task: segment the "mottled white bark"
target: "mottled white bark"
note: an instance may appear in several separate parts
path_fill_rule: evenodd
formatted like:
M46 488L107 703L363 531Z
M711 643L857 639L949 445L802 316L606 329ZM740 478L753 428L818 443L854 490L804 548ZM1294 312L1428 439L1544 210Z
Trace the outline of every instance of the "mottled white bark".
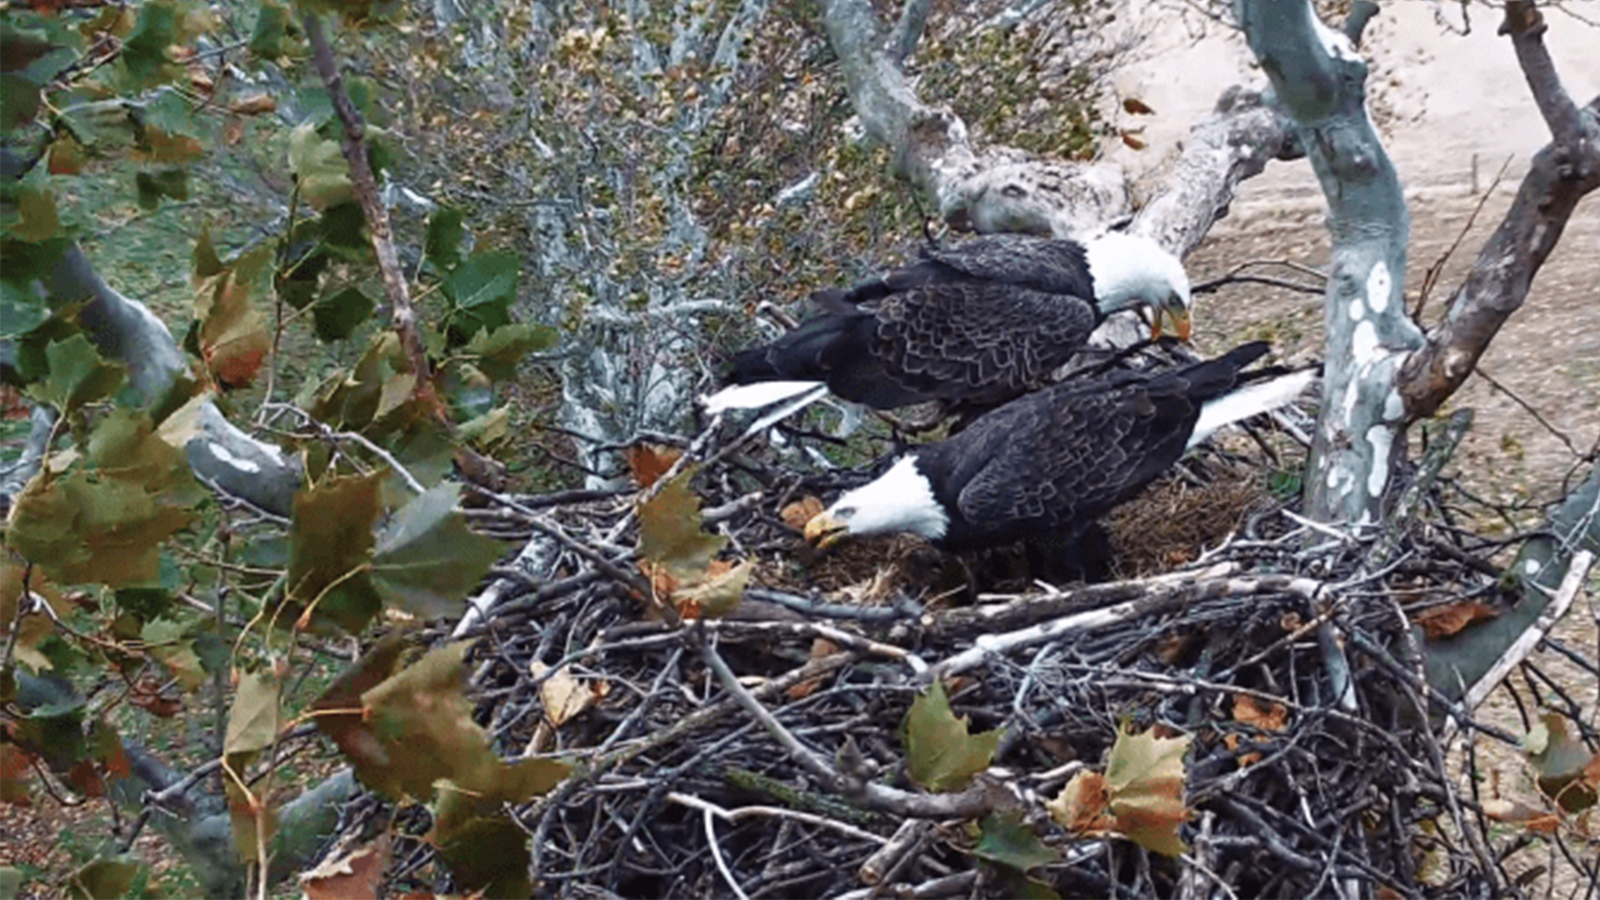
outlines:
M1324 310L1328 336L1323 403L1306 475L1307 508L1318 521L1357 523L1376 521L1396 460L1404 451L1405 406L1396 386L1396 373L1406 354L1422 344L1422 334L1405 311L1402 292L1409 220L1400 181L1367 113L1364 100L1367 67L1347 35L1324 26L1307 0L1241 0L1237 8L1241 25L1278 98L1294 120L1298 143L1305 149L1329 203L1332 263Z
M993 147L981 153L974 148L965 123L948 108L925 105L899 67L900 49L884 36L884 29L868 0L829 0L824 7L824 24L843 69L850 94L868 136L893 149L895 168L927 199L940 216L958 228L981 232L1014 231L1067 236L1084 233L1129 213L1130 197L1124 173L1118 167L1033 160L1017 150Z

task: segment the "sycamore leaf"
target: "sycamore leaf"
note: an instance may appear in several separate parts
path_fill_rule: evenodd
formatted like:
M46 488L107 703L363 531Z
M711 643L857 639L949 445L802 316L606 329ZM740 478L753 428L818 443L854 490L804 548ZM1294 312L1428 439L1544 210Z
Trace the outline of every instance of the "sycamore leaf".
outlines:
M1016 811L993 812L982 822L980 838L973 850L974 855L1023 871L1056 862L1061 858L1059 852L1045 845Z
M975 735L970 734L968 718L953 715L942 684L936 680L926 692L914 701L907 715L905 726L909 775L914 782L932 792L949 792L964 789L974 776L989 767L1004 730L999 729Z
M185 690L193 691L206 682L206 672L187 632L187 626L168 619L157 619L145 623L141 628L140 637L145 644L148 654L169 668Z
M705 571L710 562L727 543L727 537L704 533L698 497L691 492L688 485L696 470L691 465L669 482L652 498L640 506L640 551L643 556L669 569L680 579L697 576Z
M289 11L287 7L272 0L258 4L258 15L247 47L253 55L266 59L277 59L286 53L287 30L289 23Z
M1088 836L1104 835L1115 828L1109 809L1109 790L1104 775L1091 771L1080 771L1066 784L1056 798L1047 804L1053 819L1065 828L1077 834Z
M75 871L66 888L69 897L93 900L113 900L126 897L141 866L128 858L101 858L90 862Z
M49 373L44 379L28 386L28 394L66 413L71 413L85 405L109 396L121 386L127 372L123 366L105 361L85 335L78 333L66 339L50 343L45 350Z
M306 900L378 900L381 880L389 860L390 835L385 831L371 844L329 856L311 870L298 876Z
M244 674L240 679L229 713L224 746L224 754L260 752L270 747L281 727L280 699L281 683L269 672Z
M1122 730L1112 746L1107 763L1106 779L1112 812L1115 818L1117 830L1146 849L1173 857L1188 850L1178 835L1179 826L1192 815L1183 802L1185 771L1183 759L1192 741L1192 737L1158 738L1150 731L1135 735Z
M1569 731L1565 715L1548 711L1542 715L1536 729L1542 726L1543 734L1537 750L1530 749L1527 756L1541 791L1570 813L1580 812L1596 804L1595 784L1587 783L1587 771L1593 764L1591 755L1583 741Z
M735 565L721 560L714 560L708 565L704 578L695 583L681 586L670 592L680 614L686 618L714 619L727 615L734 610L742 599L754 566L748 559Z
M627 460L634 482L641 488L649 488L681 458L681 452L675 448L643 443L628 447L627 452Z
M372 583L384 600L396 607L425 618L460 614L466 594L478 584L490 566L502 556L505 548L499 541L468 531L464 518L456 509L460 485L445 482L414 498L397 512L380 537L373 558Z
M447 206L440 206L431 213L428 220L423 252L424 259L434 265L441 273L453 270L461 260L460 247L465 235L462 210Z
M288 155L290 169L295 175L302 195L317 209L321 210L350 200L353 195L353 187L349 178L348 164L338 143L321 137L317 132L315 121L306 121L291 132Z
M8 229L10 234L23 241L38 243L56 236L60 226L54 194L51 190L29 186L21 188L18 193L16 210L20 219Z
M459 889L470 895L494 897L528 897L532 891L528 873L531 856L528 833L504 812L499 803L486 803L462 791L448 789L441 794L440 809L432 839Z
M1499 616L1499 611L1478 601L1464 601L1430 608L1417 615L1414 620L1423 630L1427 638L1437 640L1455 635L1468 626L1480 621L1490 620Z
M392 796L431 797L435 783L444 778L468 793L497 801L519 802L562 781L571 769L557 760L531 759L507 765L491 750L488 733L472 719L473 705L465 696L467 641L439 647L361 694L358 713L347 713L330 723L331 716L318 716L319 727L330 729L364 785ZM362 668L366 678L381 671L399 651L389 648ZM343 696L325 697L318 703L349 703ZM344 684L339 693L346 694L357 684Z
M319 297L312 306L315 333L320 341L335 342L348 338L358 326L369 318L375 307L373 300L357 288L348 287L330 296Z
M569 668L565 667L540 682L539 693L546 720L553 726L557 727L574 718L594 703L598 694L572 675ZM544 676L550 667L535 659L530 667L530 672L536 679Z
M272 247L263 246L210 275L195 275L195 312L198 323L197 337L200 353L212 375L222 384L229 387L241 387L249 384L259 370L270 347L271 337L263 317L251 301L252 294L260 285L272 252ZM204 259L201 246L196 251L197 268L209 268L210 260Z
M378 471L365 476L338 477L296 494L290 532L288 599L302 610L315 604L315 613L352 633L360 630L382 606L367 574L375 541L372 525L379 511L379 492L386 473Z
M46 468L15 499L6 534L6 543L15 551L41 567L58 584L102 583L114 587L154 583L159 575L160 547L170 535L188 525L194 516L189 511L199 490L181 453L155 434L146 415L120 409L105 416L89 437L89 455L61 476Z

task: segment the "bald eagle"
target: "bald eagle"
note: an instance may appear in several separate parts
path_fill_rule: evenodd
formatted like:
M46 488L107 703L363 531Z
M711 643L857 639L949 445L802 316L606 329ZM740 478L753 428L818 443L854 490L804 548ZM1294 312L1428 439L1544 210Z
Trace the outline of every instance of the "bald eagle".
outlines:
M1082 536L1095 520L1136 494L1217 428L1292 402L1318 377L1313 369L1251 380L1240 371L1268 352L1268 343L1253 341L1217 358L1154 374L1122 371L1105 377L1065 382L1024 396L986 414L953 437L913 449L873 482L841 495L833 505L806 523L805 537L823 549L849 536L903 531L919 534L944 550L975 550L1048 535L1059 545Z
M1147 238L1112 231L1083 242L1013 234L985 235L948 248L925 248L920 261L848 289L822 291L811 297L820 314L772 343L735 354L727 388L705 399L708 411L766 406L812 390L818 398L825 392L881 410L935 400L992 406L1044 385L1052 372L1071 359L1105 318L1118 310L1147 307L1153 311L1153 336L1159 336L1167 320L1181 339L1189 338L1190 284L1180 261Z

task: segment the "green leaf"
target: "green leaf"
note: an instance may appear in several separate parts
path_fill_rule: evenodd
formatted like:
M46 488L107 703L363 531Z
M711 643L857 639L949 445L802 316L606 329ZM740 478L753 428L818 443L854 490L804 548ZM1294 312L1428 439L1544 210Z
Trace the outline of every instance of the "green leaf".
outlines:
M139 205L143 210L152 211L159 208L162 198L169 197L178 201L185 201L189 198L188 171L182 168L167 168L156 171L141 171L136 174L136 183Z
M435 841L440 856L448 866L458 890L466 894L493 897L525 897L533 895L528 873L531 856L528 833L499 808L498 803L483 814L467 818L446 832L436 826ZM446 790L441 807L453 797L467 797L463 792Z
M244 674L240 679L229 713L224 746L224 754L257 753L271 746L282 727L280 707L281 682L268 672Z
M442 205L432 213L428 220L423 254L425 260L431 263L442 273L452 271L461 261L460 247L464 237L463 213L458 209Z
M74 871L66 890L69 897L93 900L119 900L127 895L141 869L139 864L127 858L99 858Z
M378 494L386 473L379 471L368 475L336 478L296 494L291 525L288 600L303 610L314 605L318 618L325 619L352 633L359 631L381 607L381 600L373 589L367 573L374 544L373 524L379 511Z
M367 320L375 307L373 300L357 288L349 287L329 297L318 298L312 309L317 337L324 342L336 342L348 338L361 323Z
M288 29L290 20L288 7L271 0L266 0L259 5L259 12L248 45L249 51L257 57L274 60L285 55Z
M353 187L349 179L348 164L337 142L321 138L312 122L306 122L295 128L290 135L289 166L296 177L302 194L318 210L350 201L353 195Z
M927 692L914 701L906 719L906 737L909 774L913 781L930 791L939 792L957 791L965 788L973 776L989 767L1004 730L999 729L975 735L970 734L967 717L955 718L941 683L935 680Z
M1117 830L1146 849L1169 856L1177 856L1187 851L1187 846L1178 836L1179 827L1192 815L1183 802L1186 773L1183 761L1193 737L1159 738L1149 731L1136 735L1121 730L1110 751L1106 773L1110 809L1115 819Z
M29 395L69 415L85 405L109 396L120 387L126 376L125 367L104 360L87 337L79 332L66 339L49 344L44 352L49 373L43 379L28 386Z
M140 637L146 644L150 655L170 669L185 690L195 690L205 683L207 673L200 658L195 652L186 626L171 620L164 619L147 622L141 629Z
M689 489L688 485L696 470L690 466L666 485L653 498L640 506L640 554L665 567L679 578L697 577L705 572L710 562L727 543L727 537L703 532L699 500Z
M7 228L9 234L23 241L37 243L45 241L56 236L60 228L60 224L53 191L30 186L19 189L17 204L18 220Z
M260 369L271 346L271 336L264 317L251 300L261 286L262 277L271 258L271 247L263 246L238 258L213 275L196 279L194 309L198 325L195 334L199 352L212 375L224 386L234 388L249 386Z
M1059 852L1045 845L1016 811L993 812L982 822L980 839L973 849L974 855L1023 871L1056 862L1061 858Z
M365 232L366 220L364 212L359 203L352 200L331 206L323 212L318 221L319 230L327 246L349 250L370 251L370 242Z
M515 255L504 253L480 253L472 256L455 268L445 280L443 289L454 305L448 317L451 340L456 346L465 343L481 330L494 330L510 323L509 309L515 299L520 271L520 261Z
M372 583L387 603L424 618L460 615L467 593L479 583L489 567L503 555L505 547L496 540L469 532L463 516L455 510L460 485L448 482L427 490L398 511L380 538L373 559Z
M216 251L210 235L209 227L202 230L196 241L195 247L192 255L194 276L201 279L208 278L221 274L225 271L225 266Z
M560 335L555 328L531 323L513 323L489 330L481 330L474 335L465 348L468 353L478 355L478 366L491 378L501 381L511 381L517 377L517 368L522 357L528 353L546 350L556 345Z
M138 18L133 31L123 43L120 59L134 89L143 89L170 78L173 68L167 56L167 48L180 42L180 12L176 3L165 0L153 0L140 6Z

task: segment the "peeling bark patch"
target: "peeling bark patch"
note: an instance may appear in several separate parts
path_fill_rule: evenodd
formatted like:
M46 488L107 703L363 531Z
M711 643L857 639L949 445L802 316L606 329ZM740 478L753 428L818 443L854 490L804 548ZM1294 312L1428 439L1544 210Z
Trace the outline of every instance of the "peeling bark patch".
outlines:
M1380 345L1376 327L1371 321L1362 320L1356 325L1351 341L1353 361L1359 366L1369 365L1373 362L1379 353Z
M1368 276L1366 288L1366 299L1376 314L1382 314L1386 309L1392 288L1392 279L1386 263L1380 260L1374 266Z
M1453 348L1446 353L1444 364L1444 371L1447 379L1454 381L1464 376L1466 367L1470 364L1469 354L1461 350Z
M1391 429L1382 425L1374 425L1367 430L1366 436L1373 449L1373 457L1368 474L1368 496L1375 498L1380 496L1386 483L1390 466L1389 461L1394 435Z
M1313 27L1324 49L1330 57L1346 60L1360 60L1353 44L1347 36L1341 32L1329 28L1313 15L1312 20Z
M205 446L214 458L223 464L242 473L253 474L258 474L262 471L261 467L254 462L245 458L234 455L222 444L217 442L206 442Z
M1399 421L1404 413L1404 401L1397 387L1389 391L1385 399L1384 410L1384 418L1388 421Z
M1536 560L1530 559L1525 561L1523 568L1525 573L1531 576L1538 573L1541 568L1541 564Z
M1362 320L1365 314L1365 303L1358 297L1352 300L1350 306L1350 316L1353 321L1358 321Z

